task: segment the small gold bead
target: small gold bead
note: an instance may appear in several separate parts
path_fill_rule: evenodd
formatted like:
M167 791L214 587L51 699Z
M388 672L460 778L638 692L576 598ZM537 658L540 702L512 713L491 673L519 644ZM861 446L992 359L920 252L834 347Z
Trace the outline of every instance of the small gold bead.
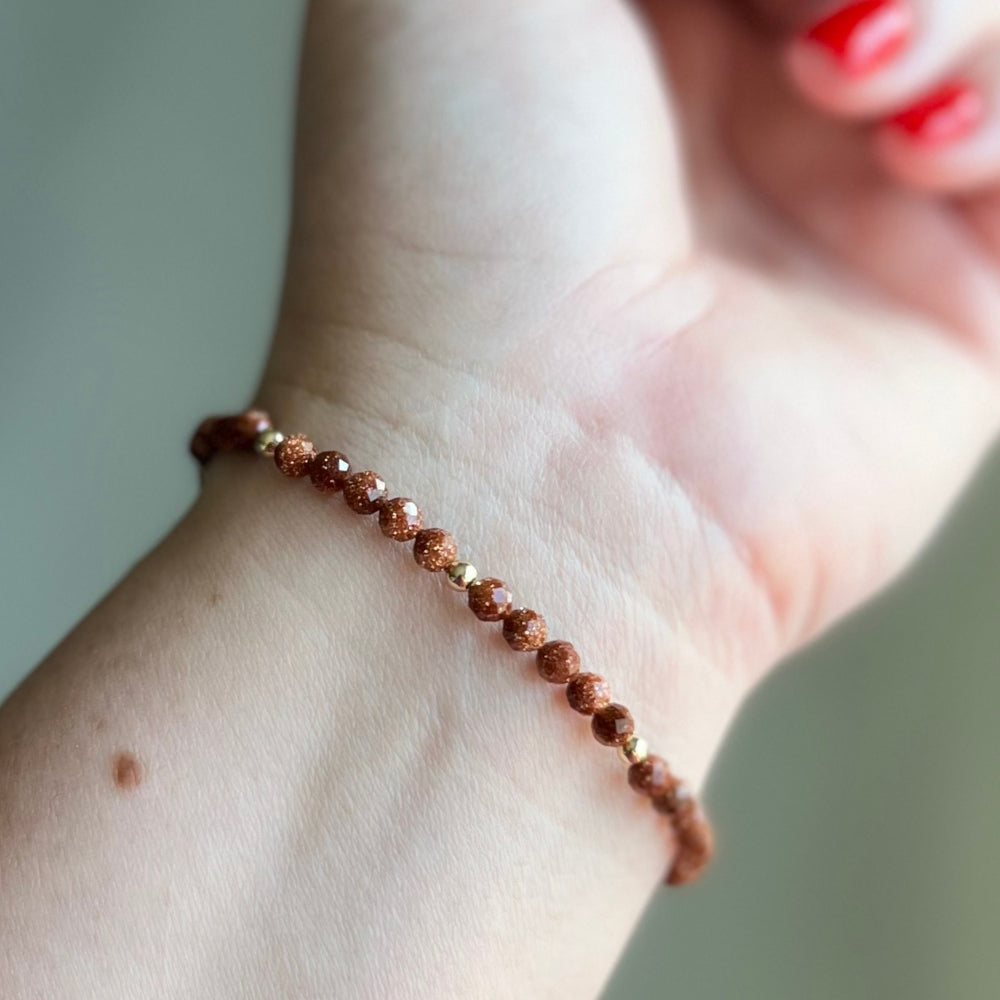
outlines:
M257 434L253 444L254 450L258 455L267 456L272 456L278 444L282 443L285 439L285 435L281 432L273 428L269 428Z
M640 736L632 735L625 744L618 749L618 753L621 760L625 763L629 765L642 762L647 759L649 753L648 742Z
M476 581L478 577L478 573L475 567L471 564L464 562L458 562L447 568L447 579L450 586L457 591L466 591L471 584Z

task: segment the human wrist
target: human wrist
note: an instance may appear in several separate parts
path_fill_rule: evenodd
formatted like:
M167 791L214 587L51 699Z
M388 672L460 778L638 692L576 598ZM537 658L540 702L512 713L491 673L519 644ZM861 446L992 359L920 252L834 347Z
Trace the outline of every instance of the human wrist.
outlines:
M21 720L44 711L58 740L13 767L19 787L4 790L4 803L28 843L45 844L61 829L74 830L74 872L63 869L62 855L37 850L24 865L52 886L77 885L73 902L51 900L33 881L9 885L28 935L52 913L101 912L87 933L105 945L107 995L140 996L146 958L115 948L114 925L124 917L170 943L156 959L159 981L178 982L205 932L198 915L165 913L157 879L132 876L153 855L175 898L198 901L198 913L216 917L223 941L249 925L265 940L261 989L285 996L302 978L346 984L358 996L521 997L559 991L582 998L597 992L671 856L663 824L625 784L617 755L594 744L585 721L567 711L560 692L537 677L530 657L514 658L494 630L477 626L463 602L339 500L278 476L270 463L248 454L221 457L206 471L204 492L180 526L65 643L6 711ZM597 665L635 710L639 729L696 786L737 694L683 642L683 614L670 626L618 562L598 558L591 541L631 544L628 509L564 529L561 505L538 504L533 484L546 474L539 438L564 444L567 429L558 413L522 448L515 433L518 400L486 384L467 439L426 409L424 426L439 428L433 445L376 412L358 414L317 394L269 387L262 395L286 429L300 428L383 473L396 491L419 496L427 516L450 527L484 571L500 570L518 597L544 609L555 634L572 635L587 663ZM143 779L137 790L116 791L105 783L109 759L123 747L136 756ZM34 818L17 804L31 785L60 809ZM249 951L233 956L232 982L256 975ZM382 390L403 407L415 402L389 381ZM508 419L488 448L476 435ZM483 895L483 884L517 886L517 892ZM70 938L69 951L86 956L91 944ZM238 996L220 979L212 995Z
M456 410L419 407L411 427L372 404L366 411L352 409L301 381L278 380L261 395L276 412L303 415L297 424L282 423L286 431L301 425L338 427L334 441L355 458L376 452L386 457L377 470L390 482L388 495L421 496L446 495L441 507L459 512L458 519L472 528L459 534L487 541L476 549L464 544L461 558L475 560L483 577L503 571L506 580L514 580L518 562L546 578L548 567L560 567L555 581L564 608L560 618L546 613L565 633L589 635L590 649L596 651L610 637L607 653L590 658L583 669L611 673L616 693L652 688L646 719L655 719L663 713L662 690L654 690L666 680L677 691L689 686L699 698L698 713L691 713L674 733L688 755L708 761L727 714L742 694L739 672L717 671L704 652L685 645L685 624L653 610L631 576L620 589L613 582L623 569L611 559L593 569L592 542L621 526L625 569L630 570L628 523L618 525L613 515L586 537L559 508L543 501L539 511L531 488L548 474L544 445L575 429L558 426L559 415L550 413L547 420L526 420L526 426L546 426L546 435L523 435L515 444L492 451L480 442L484 429L504 441L509 433L499 422L539 404L532 399L506 397L486 380L479 386L467 371L466 381L471 383L476 405L455 422ZM378 570L406 589L428 585L417 579L411 559L403 565L384 564ZM658 637L672 657L645 664L630 653ZM310 563L316 556L315 538L291 531L287 540L290 551L305 543L301 558ZM395 392L390 379L383 400L411 400L406 390ZM485 561L489 548L504 553L503 568ZM590 610L603 607L611 627L603 627ZM513 604L538 600L523 587ZM358 563L374 565L374 551L359 554ZM381 542L380 549L409 551L409 547ZM701 671L693 672L685 656L701 660ZM371 613L371 608L355 607L351 619ZM624 474L618 482L627 493L634 485ZM443 523L430 509L425 526ZM629 635L614 626L628 617ZM397 476L385 477L385 466L399 470ZM332 502L322 491L311 500ZM614 600L620 601L623 614L614 615ZM512 427L508 439L517 439L520 428ZM433 399L441 389L432 384L428 390ZM318 527L320 532L332 530L333 521ZM567 522L578 534L567 539ZM403 614L404 632L413 627ZM599 500L603 483L592 490ZM362 460L355 470L375 464ZM664 574L656 582L670 586ZM649 568L636 561L638 572ZM542 453L531 447L541 441Z
M372 468L388 482L389 495L418 498L429 526L445 526L457 536L461 558L469 558L484 575L501 575L514 589L515 602L543 610L553 635L572 636L581 643L591 669L600 669L641 714L640 731L675 755L678 766L700 784L735 708L762 671L784 651L776 644L768 599L748 573L738 542L708 516L699 499L610 422L581 420L574 372L562 380L555 364L548 379L544 351L525 347L519 364L447 354L428 356L401 337L317 324L282 335L259 399L285 431L306 431L319 447L347 452L356 469ZM539 332L539 342L565 340L562 330ZM500 327L495 339L514 335Z
M581 998L597 988L614 963L649 895L670 862L670 843L661 822L626 785L617 755L594 744L585 721L567 711L561 691L539 680L531 656L515 659L494 631L477 628L462 599L417 567L404 546L385 541L375 527L301 483L288 483L264 462L235 456L218 462L197 512L216 549L228 550L238 562L230 574L241 581L229 600L239 608L243 587L259 605L254 627L262 661L249 672L283 670L286 693L273 706L278 725L259 720L268 742L279 754L298 727L292 768L317 774L309 799L296 798L301 814L284 819L289 826L309 828L309 854L334 878L309 889L317 896L326 892L360 935L355 963L374 977L384 948L399 949L433 925L438 947L454 948L447 972L426 966L436 952L406 955L392 975L437 982L437 995L542 996L550 983ZM484 882L518 887L489 903L491 919L504 927L504 944L493 948L451 931L480 924ZM334 872L342 865L366 872L363 899L347 891ZM496 985L508 973L513 952L522 965L517 982ZM388 995L426 996L429 985L409 992L394 984ZM372 921L381 928L374 941L363 931Z

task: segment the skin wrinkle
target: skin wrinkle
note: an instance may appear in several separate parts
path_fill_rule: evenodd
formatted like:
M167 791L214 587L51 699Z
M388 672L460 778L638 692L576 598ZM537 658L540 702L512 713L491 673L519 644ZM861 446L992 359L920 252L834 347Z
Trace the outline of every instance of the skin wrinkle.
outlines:
M608 321L627 312L631 307L657 290L666 286L675 277L691 272L696 255L693 250L690 256L675 262L656 261L647 257L616 260L598 269L573 288L552 308L555 315L565 311L572 314L574 303L579 302L585 306L592 297L595 290L600 294L596 298L606 297L606 289L609 284L608 278L635 272L652 271L652 278L632 283L636 290L626 296L619 305L605 306Z
M703 526L710 525L716 529L719 536L726 539L731 553L744 572L752 593L756 593L765 605L764 620L769 622L767 629L772 635L770 645L758 651L755 658L759 664L774 656L776 650L792 648L803 634L791 631L788 616L788 602L767 571L758 546L746 537L740 537L725 524L716 508L702 491L698 491L690 480L685 481L668 460L660 457L662 471L681 491Z
M419 243L416 239L371 221L366 225L366 235L381 239L392 245L393 249L415 256L422 260L428 258L448 262L483 264L519 264L525 267L532 267L553 260L554 255L542 255L526 258L518 254L504 253L473 249L467 250L460 248L445 248L428 243ZM295 247L302 250L310 250L309 239L303 239L295 243ZM294 309L287 314L289 319L297 318ZM321 242L318 249L323 252L324 247ZM413 347L410 343L401 346ZM325 317L324 324L329 320Z
M714 507L689 482L685 482L664 455L659 456L655 462L633 441L637 453L642 455L648 467L662 483L662 494L674 498L678 490L683 495L687 506L695 515L695 521L700 522L703 537L708 526L716 529L719 536L725 539L733 556L745 572L752 592L758 593L764 601L766 608L764 621L771 620L766 630L773 634L770 646L760 650L757 655L762 661L773 654L773 650L788 648L787 644L798 637L789 635L787 616L784 602L763 567L755 546L747 539L738 537L723 521ZM594 404L588 402L578 409L568 411L578 426L582 437L587 440L593 440L595 422L581 415L594 413ZM674 332L660 344L660 350L669 350L671 344L692 328L688 327ZM639 591L640 598L649 599L645 591ZM654 605L661 616L665 610ZM591 542L592 536L579 533ZM704 548L709 551L707 541Z
M293 327L299 336L303 330L315 331L311 335L333 342L347 338L352 341L366 338L377 341L384 341L395 352L401 351L431 367L440 369L447 377L474 378L478 376L466 360L454 354L439 357L421 345L408 342L401 336L388 329L357 325L342 320L311 318L306 314L292 312L284 318L281 325ZM327 387L330 371L318 368L314 362L307 377L298 366L293 366L292 371L276 379L279 386L292 387L309 392L326 404L337 403L331 396ZM408 366L399 360L399 367L408 371ZM394 429L405 430L407 426L401 425Z
M395 445L408 439L416 445L417 450L430 462L435 458L434 441L421 436L420 426L386 414L379 406L377 400L367 403L368 396L362 396L360 402L355 396L351 401L349 417L341 426L343 432L358 433L363 428L374 436L372 452L377 455L387 449L378 447L392 438ZM307 381L298 377L273 378L269 396L280 397L289 393L292 397L305 397L307 403L314 402L319 410L327 410L332 407L339 410L343 408L326 387L321 373L319 383L314 385L311 375ZM460 408L450 410L451 418L465 419ZM349 455L354 466L358 468L365 467L365 463L358 464L353 457ZM274 415L279 422L283 419L277 410Z
M611 616L617 623L616 633L628 633L636 644L642 641L643 655L632 656L633 672L640 677L654 678L663 659L694 659L705 668L692 674L701 678L719 669L727 669L732 660L718 647L719 633L710 614L701 614L713 641L695 639L693 624L699 617L690 604L664 604L658 593L646 587L634 588L634 569L630 564L616 564L612 550L603 556L596 552L582 575L568 574L568 578L591 581L607 580L603 590L588 601L583 595L579 602L585 607L612 607L620 594L628 593L631 597L618 614ZM657 725L639 727L647 736L671 737L674 711L654 712L661 701L670 704L675 698L652 697L647 683L636 683L636 677L609 677L618 693L630 694L626 687L634 687L637 698L625 697L626 702L645 707L641 714L657 717ZM668 579L697 578L704 566L716 560L689 560L687 571L681 569L676 552L669 551L665 558L667 565L677 562L678 568L664 572ZM671 481L666 492L671 498L670 511L674 519L687 521L687 513L696 514L677 484ZM586 542L583 552L593 549L593 533L588 533L563 517L559 524L576 529L578 538ZM705 536L711 525L695 518L693 523L705 539L704 552L713 549ZM643 455L644 471L662 481L666 473L646 461ZM564 461L554 458L548 467L558 469ZM680 518L676 501L680 501L686 516ZM556 496L555 490L544 490L539 496ZM684 586L679 589L689 596L695 588ZM586 649L579 637L576 643L583 653ZM590 637L593 642L601 642L599 635ZM558 500L552 500L553 509L558 509ZM580 546L573 553L579 559Z
M349 408L349 420L344 422L344 429L355 433L360 426L357 419L359 415L364 418L363 429L374 438L372 450L383 455L391 451L398 452L409 450L402 447L408 443L414 444L420 457L428 463L439 463L444 459L455 459L455 449L440 450L440 431L435 434L426 433L423 422L411 420L405 423L389 414L374 401L370 406L364 406L359 410L353 398ZM289 391L292 396L306 396L307 403L314 402L318 410L325 413L342 410L346 407L325 384L314 385L293 378L279 380L278 387ZM478 411L471 407L467 409L453 405L448 409L449 421L460 421L470 439L479 433L479 427L470 417ZM481 480L489 475L489 470L483 470L474 478ZM450 438L458 437L449 425ZM477 387L474 395L482 395L482 390ZM466 472L466 478L472 480L471 474Z
M322 388L297 382L283 383L284 387L307 393L324 406L336 405L328 394ZM609 550L602 555L596 552L582 568L586 570L586 578L594 578L598 569L607 570L608 566L613 566L613 551ZM509 394L519 396L532 406L544 412L548 409L537 395L527 392L523 386L509 380L506 384ZM573 551L576 559L583 559L582 554L593 550L594 535L575 526L573 521L560 516L560 523L576 529L579 538L588 544ZM576 424L582 437L588 441L593 439L593 430L576 417L572 410L560 410ZM535 502L549 505L556 509L558 491L543 491L535 493ZM420 429L412 423L404 425L390 421L389 426L393 431L415 435ZM680 485L672 475L669 469L659 469L656 476L676 486ZM429 437L421 437L426 453L433 455L438 451ZM381 424L385 422L384 417L380 417L381 412L373 407L371 415L375 416ZM638 595L640 599L647 600L647 593L640 591ZM657 614L662 616L664 609L655 607ZM395 346L396 338L386 338ZM550 453L555 450L556 442L549 449ZM623 567L621 572L626 575L628 570ZM652 471L654 466L650 463L648 467Z
M548 427L551 436L555 430L550 416L551 410L551 399L528 390L529 383L519 382L515 379L504 379L503 398L521 399L526 411L518 418L511 417L512 426L535 426L539 421L534 412L541 413L541 423ZM652 603L652 594L644 590L625 586L629 581L628 569L623 566L621 581L623 592L633 591L633 600L629 607L630 615L635 613L635 600L648 604L653 616L651 621L663 623L653 627L653 631L665 633L658 642L650 644L653 649L676 649L676 637L671 638L676 618L666 606ZM379 436L386 442L385 431L387 426L392 428L394 434L398 431L406 437L415 436L420 443L420 451L427 456L427 461L436 461L433 457L442 453L453 455L459 451L452 442L445 448L436 447L431 435L423 435L421 431L422 423L411 421L405 428L391 419L387 422L380 408L376 407L373 410ZM320 380L318 384L313 384L313 377L309 375L309 384L303 386L302 382L297 381L285 384L284 388L290 388L293 393L304 392L326 413L339 408L328 382L323 381L322 368L318 368ZM706 617L706 622L712 622L705 630L704 634L710 648L699 654L697 659L706 664L724 663L727 669L732 669L733 658L727 653L720 654L720 641L727 642L732 641L715 627L715 622ZM609 547L603 558L593 545L595 539L593 533L583 533L582 538L589 543L584 547L583 552L593 551L591 571L582 579L598 579L606 573L608 568L616 565L614 548ZM654 473L659 484L655 491L658 495L669 496L680 485L674 482L668 470L659 469ZM589 441L594 436L584 423L574 419L574 413L560 407L561 417L568 417L570 422L567 427L576 426L578 435ZM544 519L537 519L537 502L527 506L532 521L541 520L543 525L532 528L527 534L539 541L545 538ZM674 713L668 712L664 723L651 728L647 725L646 732L653 736L659 733L669 736L675 728L668 717ZM397 338L390 336L381 337L382 330L374 335L390 349L395 349ZM645 704L648 698L640 696L645 691L647 695L654 693L646 690L649 684L640 684L638 688L639 697L635 704ZM407 489L408 495L415 495L427 514L428 510L427 498ZM694 568L694 577L702 577L704 572L699 560L689 564ZM543 579L545 575L543 569L531 575L535 582L532 592L538 589L537 581ZM480 439L479 424L469 424L470 433L474 439ZM512 578L505 568L499 567L500 571L511 585L516 587L517 580ZM540 453L537 460L540 468L548 468L552 458L545 459ZM655 674L659 656L650 656L650 675ZM601 598L595 602L584 598L582 606L604 606L604 602ZM401 448L399 440L392 440L392 451L398 453L409 449ZM642 634L649 632L651 627L650 621L643 621L639 627ZM652 708L646 711L647 722L652 721L659 714ZM462 406L452 410L464 419L466 411ZM530 600L521 600L519 587L515 594L519 603L533 604ZM622 695L628 692L627 676L624 688L620 682L618 688ZM477 478L481 480L487 480L491 474L486 469ZM454 530L460 527L446 517L447 526ZM375 449L381 453L386 451L386 444L377 444ZM643 459L648 472L653 472L653 466L647 459ZM481 571L488 571L487 566L474 558ZM553 446L548 446L546 450L548 455L552 454ZM663 500L665 504L675 503L676 496L671 501ZM662 696L656 695L654 705L660 701ZM470 532L470 536L477 537L479 532ZM549 609L548 617L554 622L554 618ZM380 468L387 475L392 479L392 474ZM428 514L437 523L438 517ZM579 560L580 556L578 551L573 556ZM482 491L482 495L489 495L487 489ZM701 530L704 535L706 525L702 525ZM560 490L552 490L554 497ZM546 606L538 609L546 613ZM602 573L595 572L603 566ZM504 481L498 477L498 485ZM682 704L688 700L689 696L682 700ZM712 565L715 560L711 560L707 565ZM557 440L563 439L556 433ZM744 653L739 659L746 658ZM481 518L481 511L476 520ZM566 519L559 517L560 522ZM570 433L569 440L574 437ZM469 525L470 529L476 525ZM609 539L609 546L613 539Z

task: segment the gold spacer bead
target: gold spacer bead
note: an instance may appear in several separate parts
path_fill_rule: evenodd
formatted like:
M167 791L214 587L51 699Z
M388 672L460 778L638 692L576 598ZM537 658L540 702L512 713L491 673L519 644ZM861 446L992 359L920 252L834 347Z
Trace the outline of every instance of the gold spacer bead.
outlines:
M273 428L268 428L258 434L254 440L253 445L254 450L258 455L267 456L272 456L278 444L282 443L285 439L285 435L281 432Z
M644 738L634 735L629 738L625 744L618 748L618 755L623 762L630 765L644 761L648 758L649 750L647 741Z
M470 585L478 579L478 572L472 564L464 562L458 562L447 568L446 574L449 586L456 591L466 591Z

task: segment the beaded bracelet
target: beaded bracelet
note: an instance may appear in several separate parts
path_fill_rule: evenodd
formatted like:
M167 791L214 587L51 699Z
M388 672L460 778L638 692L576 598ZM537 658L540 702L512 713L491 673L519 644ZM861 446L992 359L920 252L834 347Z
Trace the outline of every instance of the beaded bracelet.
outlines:
M504 582L492 577L481 577L474 566L458 558L458 546L453 536L443 529L423 527L423 515L414 501L403 497L389 498L384 481L373 471L354 472L347 458L338 451L317 452L312 442L302 434L286 435L275 429L266 411L250 410L239 414L207 418L199 425L189 449L203 466L219 451L245 451L272 458L280 472L291 478L308 477L320 494L342 493L349 508L362 515L377 515L382 534L396 541L413 541L413 558L424 570L443 573L452 589L466 593L470 609L483 622L502 622L503 637L513 651L535 652L538 674L549 683L565 685L568 705L580 714L591 717L591 730L598 743L617 748L621 758L628 766L628 784L649 799L653 808L667 819L675 841L675 856L665 881L672 886L691 882L701 874L711 859L714 847L712 829L687 786L675 777L664 759L649 752L646 741L635 734L632 715L625 706L611 701L610 685L602 676L581 670L581 659L573 644L563 640L547 641L547 626L541 614L528 608L516 608Z

